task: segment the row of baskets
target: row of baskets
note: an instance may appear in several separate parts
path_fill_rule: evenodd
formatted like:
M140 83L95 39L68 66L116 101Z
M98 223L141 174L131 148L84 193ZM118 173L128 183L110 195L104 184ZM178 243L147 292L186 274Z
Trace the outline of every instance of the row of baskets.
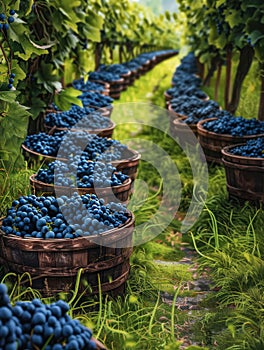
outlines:
M264 134L238 136L234 136L227 134L221 134L207 130L204 126L205 123L216 120L218 118L212 118L201 120L196 124L190 124L186 125L185 121L188 117L175 112L169 102L170 100L167 96L170 122L170 131L173 137L180 133L183 138L189 134L191 129L194 134L197 138L203 150L206 159L209 164L224 165L226 176L226 184L229 198L239 200L242 204L246 201L258 206L264 203L264 159L236 155L232 153L232 148L239 146L243 146L248 140L261 137L264 137Z
M7 235L0 231L0 262L5 266L7 271L12 271L18 273L28 272L31 276L31 287L38 289L44 295L48 296L61 291L66 292L74 289L77 273L81 270L81 283L79 289L93 295L100 291L113 295L123 294L130 267L129 261L132 250L133 231L135 223L134 215L128 210L128 220L124 225L107 231L100 235L101 241L96 237L88 236L91 238L82 237L71 239L55 239L23 238L12 235ZM106 202L114 197L122 203L127 203L131 192L133 182L136 177L141 154L129 148L129 155L124 159L112 162L117 171L121 171L130 177L122 185L99 189L89 188L60 187L38 181L35 174L30 177L32 192L37 195L52 196L62 193L69 196L77 191L79 195L95 193L99 197L103 197ZM156 59L150 60L137 72L133 72L123 77L118 88L115 84L108 84L101 82L104 86L103 94L118 97L122 89L132 83L134 79L145 73L162 60L176 54L172 52L164 55L157 56ZM58 158L39 153L23 145L23 150L25 158L37 164L46 164ZM111 126L106 129L88 131L99 135L97 136L111 138L115 125L111 120ZM105 109L104 113L110 118L112 109ZM51 130L47 126L47 130L50 134L59 130L55 128Z
M108 82L93 80L90 81L98 82L104 84L105 88L105 94L107 94L111 97L115 99L119 99L121 95L122 91L124 91L135 82L135 80L140 78L143 74L144 75L158 64L164 60L169 58L177 54L177 51L171 51L165 52L160 54L149 59L144 62L141 66L136 69L131 70L127 73L123 74L120 74L120 79L114 81Z

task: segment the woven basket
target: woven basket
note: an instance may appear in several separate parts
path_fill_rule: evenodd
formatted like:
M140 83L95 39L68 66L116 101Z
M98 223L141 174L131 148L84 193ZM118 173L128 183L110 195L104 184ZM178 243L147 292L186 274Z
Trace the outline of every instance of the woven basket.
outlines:
M229 194L229 198L235 198L242 202L249 201L254 204L259 205L260 203L264 204L264 159L260 158L248 157L236 155L231 153L230 150L235 147L244 145L246 143L227 146L222 149L222 162L224 166L226 175L227 186L227 190Z
M111 164L116 167L117 170L129 176L132 180L133 181L136 179L138 167L141 156L137 151L129 149L129 151L131 154L130 158L114 161L112 161Z
M172 95L168 94L165 90L164 95L166 101L170 101L172 99Z
M136 178L137 172L138 167L141 156L137 151L130 149L128 149L129 154L128 158L114 161L111 161L111 164L116 167L117 171L121 171L125 174L127 175L133 180ZM34 151L28 148L22 144L22 148L26 159L30 159L33 158L35 162L39 162L41 161L46 164L56 160L67 161L67 159L54 156L46 156L37 152Z
M21 145L23 152L23 153L26 159L30 161L32 160L36 162L42 162L47 163L57 160L55 159L66 161L67 159L58 158L55 156L50 156L41 154L32 150L28 148L23 144Z
M199 121L197 125L198 137L200 144L202 147L205 155L208 162L210 162L218 164L222 164L222 157L221 150L226 146L238 144L243 143L250 139L264 136L264 134L245 136L234 136L227 134L220 134L209 131L204 128L203 125L205 123L212 120L216 120L218 118L211 118Z
M110 126L108 128L96 129L85 129L65 128L55 127L55 130L53 129L54 127L51 127L45 124L44 125L45 129L46 127L47 132L49 132L52 130L57 131L69 131L67 130L79 132L82 131L92 134L96 134L101 137L104 137L111 138L113 134L116 124L112 121L109 120L109 122Z
M49 184L36 180L36 174L30 175L30 183L32 191L35 195L43 195L47 196L54 195L56 190L56 195L63 195L67 194L69 196L78 191L79 195L90 194L96 194L99 198L103 198L105 201L107 203L116 199L116 198L125 204L127 204L129 199L129 195L131 192L131 184L132 182L130 178L128 179L122 184L118 186L109 187L101 188L93 189L95 188L80 188L61 186L56 186L56 188L53 184Z
M131 71L129 71L129 72L125 74L121 74L121 76L124 80L123 85L123 91L127 89L127 88L130 84L131 75L132 75Z
M30 273L32 280L32 288L37 289L45 296L52 296L56 293L63 292L69 292L74 289L77 276L81 268L81 280L78 292L95 295L101 290L103 294L108 293L113 296L119 295L124 293L126 281L129 275L132 240L135 220L132 213L128 211L129 215L127 222L123 225L103 233L99 236L81 237L73 239L51 239L23 238L13 235L5 235L0 229L0 262L4 267L6 272L13 272L17 274ZM24 281L25 285L30 285L29 281ZM90 289L85 288L88 282ZM97 244L91 240L96 239Z
M198 134L197 128L197 124L187 124L183 121L187 119L187 116L181 116L181 117L173 119L174 118L170 118L170 131L172 135L172 136L176 136L178 132L179 133L183 136L185 133L188 138L188 136L190 132L190 128L196 137Z

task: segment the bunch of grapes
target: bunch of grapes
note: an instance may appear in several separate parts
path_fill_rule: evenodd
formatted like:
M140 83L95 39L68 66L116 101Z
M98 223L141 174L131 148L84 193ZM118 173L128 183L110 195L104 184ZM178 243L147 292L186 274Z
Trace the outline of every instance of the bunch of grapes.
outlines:
M77 320L72 319L67 313L69 310L69 305L61 300L48 305L44 304L41 300L36 298L29 302L24 302L18 301L13 307L10 303L6 285L0 283L0 350L20 350L29 349L27 350L42 349L45 345L45 350L96 350L96 345L92 338L92 331L88 328L84 326Z
M7 214L2 223L2 231L6 234L12 234L22 238L31 238L54 239L68 238L73 239L82 236L86 236L97 235L124 224L128 220L128 215L125 205L113 202L105 204L103 199L99 199L95 194L91 195L87 194L80 196L75 192L71 197L63 196L56 198L52 196L44 197L43 196L37 197L34 195L23 196L18 199L13 201L11 208L8 209ZM72 225L68 225L65 216L66 216Z
M121 172L118 172L115 167L108 163L89 161L82 158L79 162L78 157L72 157L66 162L57 161L49 163L49 164L47 169L40 169L37 174L36 179L47 184L54 184L54 170L57 169L56 181L56 185L63 186L69 186L81 188L105 187L118 186L125 182L129 177Z
M236 155L247 157L262 158L263 160L264 156L264 138L262 137L260 138L252 139L247 141L245 145L237 146L230 149L229 152Z
M250 119L243 118L242 116L238 117L232 116L234 117L225 116L225 117L218 119L206 122L203 125L204 128L209 131L220 134L226 134L234 136L246 136L264 134L264 122L259 121L254 118Z

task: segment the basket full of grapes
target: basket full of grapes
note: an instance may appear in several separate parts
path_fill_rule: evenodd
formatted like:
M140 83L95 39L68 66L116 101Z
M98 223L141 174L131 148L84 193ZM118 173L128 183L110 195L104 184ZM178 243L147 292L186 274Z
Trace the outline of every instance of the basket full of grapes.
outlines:
M264 136L264 122L259 121L254 118L248 119L242 117L228 116L224 116L221 118L211 118L200 121L197 123L198 137L199 141L202 147L208 162L213 162L218 164L222 164L222 157L221 150L226 146L248 142L248 140Z
M257 205L261 203L264 204L264 137L251 139L242 144L238 144L224 147L222 150L222 160L225 170L226 175L227 189L230 198L235 198L242 202L249 201Z
M38 173L30 176L30 183L34 194L41 195L61 195L65 194L70 195L77 191L80 195L88 193L92 194L93 193L107 202L118 200L124 203L128 202L132 181L129 176L119 171L110 163L87 161L85 158L79 159L75 157L71 157L68 161L56 161L49 163L47 167L39 169Z
M38 197L34 195L22 196L13 202L2 222L0 233L0 261L6 271L21 274L26 272L31 275L32 287L41 291L43 295L48 296L61 292L68 292L74 289L77 279L80 273L79 292L89 294L108 293L112 295L122 294L129 274L130 264L129 260L132 252L132 242L134 226L134 216L123 204L114 202L107 203L102 199L93 194L87 194L80 196L75 192L71 197L63 196L56 198L54 196ZM24 284L31 283L25 280Z
M6 350L42 349L49 350L68 350L72 349L87 350L107 350L106 347L92 336L92 330L84 326L79 320L71 318L69 314L70 306L65 301L61 300L48 304L43 303L38 297L30 301L17 301L12 305L8 294L8 290L6 284L0 284L0 348Z
M22 146L25 156L28 160L32 159L36 162L42 161L48 163L55 160L67 161L71 157L78 155L87 160L98 161L102 161L106 163L111 163L117 170L129 176L132 180L136 179L138 166L141 156L137 151L130 148L116 140L103 137L93 134L82 132L60 131L54 133L51 135L44 133L33 134L27 136Z
M71 108L70 110L62 112L49 113L45 116L44 125L47 131L48 132L61 131L65 131L69 129L72 131L83 131L96 134L102 137L112 137L113 132L115 127L115 123L108 117L103 116L100 112L96 111L91 112L91 108L79 108L77 105L76 108Z

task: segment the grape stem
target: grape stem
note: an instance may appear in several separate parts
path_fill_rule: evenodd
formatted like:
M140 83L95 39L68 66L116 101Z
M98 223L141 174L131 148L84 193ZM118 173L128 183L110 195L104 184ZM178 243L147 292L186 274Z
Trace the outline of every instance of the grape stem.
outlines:
M0 48L7 64L8 72L9 76L11 73L11 62L9 62L8 58L4 49L3 44L4 41L3 40L0 44Z

